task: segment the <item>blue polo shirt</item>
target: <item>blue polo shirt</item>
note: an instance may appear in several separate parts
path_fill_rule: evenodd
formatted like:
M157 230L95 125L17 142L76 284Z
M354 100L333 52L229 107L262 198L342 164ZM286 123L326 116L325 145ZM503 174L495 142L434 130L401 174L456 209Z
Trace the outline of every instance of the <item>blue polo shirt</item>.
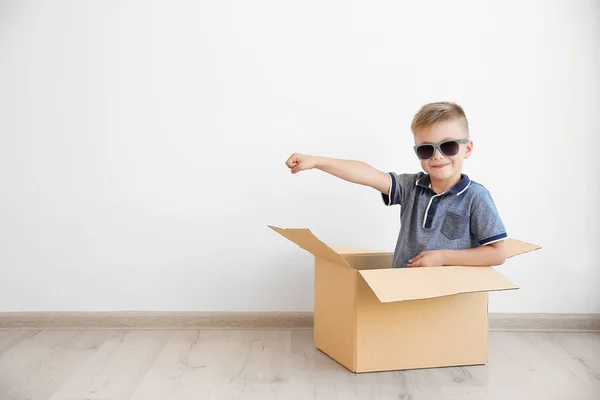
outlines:
M470 180L467 175L462 174L461 179L456 185L444 193L436 194L431 188L429 175L422 172L414 174L397 174L389 172L391 182L389 194L381 194L385 205L400 205L400 229L394 254L393 267L406 267L409 261L423 251L446 249L466 249L488 244L507 238L507 233L489 191L482 185Z

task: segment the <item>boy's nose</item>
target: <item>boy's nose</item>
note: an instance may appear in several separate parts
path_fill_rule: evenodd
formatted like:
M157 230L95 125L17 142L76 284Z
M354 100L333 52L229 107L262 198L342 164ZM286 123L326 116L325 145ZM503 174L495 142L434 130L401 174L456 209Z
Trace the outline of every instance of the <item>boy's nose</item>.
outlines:
M444 158L444 156L439 149L436 149L434 150L435 152L432 158L432 159L437 160Z

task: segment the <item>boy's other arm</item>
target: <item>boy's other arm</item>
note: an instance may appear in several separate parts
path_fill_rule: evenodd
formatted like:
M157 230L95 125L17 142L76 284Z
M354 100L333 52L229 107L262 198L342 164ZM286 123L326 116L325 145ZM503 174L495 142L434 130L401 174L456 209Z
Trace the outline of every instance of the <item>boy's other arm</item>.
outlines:
M301 171L315 168L349 182L371 187L379 191L384 194L388 194L390 189L390 176L386 173L377 169L362 161L337 159L333 158L314 156L295 153L290 156L286 162L286 164L291 170L293 174L297 173Z
M482 245L476 248L460 250L438 250L422 252L414 258L410 260L408 267L447 266L495 266L503 264L506 259L506 250L504 240L486 245Z

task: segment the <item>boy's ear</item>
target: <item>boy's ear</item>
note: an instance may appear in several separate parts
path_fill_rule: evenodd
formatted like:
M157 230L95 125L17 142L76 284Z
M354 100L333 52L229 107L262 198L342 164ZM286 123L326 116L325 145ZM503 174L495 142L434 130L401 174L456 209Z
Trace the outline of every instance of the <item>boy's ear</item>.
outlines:
M465 159L469 158L472 152L473 146L473 142L471 141L469 141L466 145Z

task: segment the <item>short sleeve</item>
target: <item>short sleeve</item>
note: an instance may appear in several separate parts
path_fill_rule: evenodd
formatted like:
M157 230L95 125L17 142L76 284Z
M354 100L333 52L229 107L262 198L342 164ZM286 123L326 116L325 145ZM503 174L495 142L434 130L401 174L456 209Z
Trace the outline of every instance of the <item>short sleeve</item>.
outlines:
M480 245L487 245L507 238L506 229L500 217L494 202L490 194L486 189L483 188L474 198L471 207L470 226L472 234Z
M413 189L415 184L415 174L397 174L389 171L388 175L390 179L390 192L387 194L382 193L382 197L383 201L386 206L398 205L402 204L403 199L408 191Z

